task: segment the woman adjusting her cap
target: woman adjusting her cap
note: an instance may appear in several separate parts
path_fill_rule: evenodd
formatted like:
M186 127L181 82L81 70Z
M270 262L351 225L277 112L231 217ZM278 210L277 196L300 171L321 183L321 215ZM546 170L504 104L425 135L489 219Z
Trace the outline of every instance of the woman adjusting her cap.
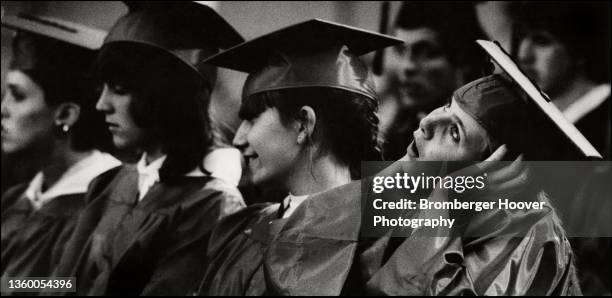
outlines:
M371 273L364 277L365 289L371 293L394 295L575 295L580 293L573 261L574 255L554 207L555 197L549 198L547 186L532 178L516 194L509 196L511 201L543 203L541 210L494 209L469 215L460 226L456 235L435 236L420 229L403 241L382 264L371 258L365 258L361 264ZM579 157L573 154L574 147L557 129L548 116L524 95L506 75L496 74L476 80L456 90L448 104L433 111L420 122L420 127L414 133L414 140L408 149L406 159L422 161L464 161L483 160L503 144L514 154L523 154L525 159L534 161L561 160L570 156ZM361 254L365 256L381 255L386 247L396 239L382 237ZM445 196L438 197L432 193L430 200L451 200ZM491 199L497 200L503 193L491 192ZM425 210L420 216L428 217Z

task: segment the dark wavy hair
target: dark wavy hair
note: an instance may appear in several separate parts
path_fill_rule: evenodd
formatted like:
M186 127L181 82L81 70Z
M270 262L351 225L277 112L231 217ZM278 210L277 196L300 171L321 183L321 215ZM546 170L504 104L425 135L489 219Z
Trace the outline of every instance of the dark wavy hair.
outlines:
M161 180L175 179L198 167L205 173L202 162L205 155L218 145L218 139L209 115L210 91L202 77L180 61L163 50L139 44L118 42L104 46L98 60L96 71L100 81L110 83L123 85L133 97L130 112L136 124L145 131L147 137L158 141L167 157L160 171Z
M353 180L361 177L360 168L361 161L378 161L382 159L378 130L379 119L376 113L378 109L379 101L368 97L345 90L321 87L305 87L258 93L243 99L239 114L241 119L252 119L263 112L268 108L274 108L278 109L283 124L288 125L291 121L299 119L299 111L302 106L309 106L315 111L317 120L311 141L320 144L318 155L330 153L343 164L349 166Z
M76 104L80 107L80 114L75 124L70 129L71 133L70 146L77 151L87 151L93 149L99 149L105 151L111 148L111 138L104 121L103 115L97 112L95 107L99 94L92 72L92 67L97 53L93 51L40 35L24 32L20 32L12 41L13 57L9 68L22 71L43 89L45 102L50 106L54 106L68 102Z

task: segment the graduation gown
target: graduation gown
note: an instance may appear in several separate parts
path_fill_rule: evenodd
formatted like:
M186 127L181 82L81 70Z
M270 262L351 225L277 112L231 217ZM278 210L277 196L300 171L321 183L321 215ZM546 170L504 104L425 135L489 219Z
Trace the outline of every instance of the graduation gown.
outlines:
M263 274L263 260L268 244L279 228L284 224L285 220L279 219L278 214L279 204L260 203L252 205L222 220L213 233L207 250L208 254L206 265L206 270L198 286L195 290L194 295L212 296L221 295L253 296L267 294L266 285Z
M369 259L361 258L362 268L374 267L370 275L365 275L367 292L374 294L395 295L553 295L580 295L581 291L577 279L573 253L560 222L552 208L546 207L541 210L518 211L502 210L492 210L474 215L467 224L464 234L471 237L446 236L436 237L419 235L418 231L406 239L392 252L388 258L384 257L384 246L379 243L367 249L362 255L369 255ZM520 195L536 197L522 200L548 202L545 193L531 189ZM378 241L384 242L389 240L384 237Z
M43 172L39 172L31 181L12 188L2 195L2 204L1 263L1 270L0 274L4 277L49 277L57 265L66 243L75 227L78 216L85 206L84 197L90 182L100 174L119 165L119 161L107 154L96 151L92 151L89 155L71 166L51 185L44 190L43 186L45 181Z
M610 235L612 227L609 215L612 208L612 203L609 199L611 188L609 184L610 166L603 171L595 171L588 173L569 205L567 217L564 222L574 228L574 235ZM576 255L576 261L581 287L585 295L602 296L610 296L612 292L612 277L610 267L611 262L610 255L612 248L612 237L571 237L569 240Z
M210 242L208 268L195 294L200 295L339 295L346 280L357 247L359 230L359 212L341 212L337 210L352 210L360 204L359 197L348 198L342 197L348 188L359 187L359 182L344 186L313 196L305 200L289 218L281 219L278 211L280 204L256 204L224 219L215 230Z
M76 276L77 294L86 295L184 295L194 288L202 272L206 246L213 226L222 218L244 207L242 197L236 188L219 179L208 176L196 177L181 177L175 181L159 182L154 185L138 203L138 174L135 167L130 165L103 174L93 182L87 195L88 202L70 239L55 276Z
M467 228L470 234L483 235L471 238L449 237L422 237L365 239L359 236L361 217L361 184L356 182L311 197L303 202L290 217L279 223L266 220L273 210L264 214L253 211L251 220L233 230L216 232L227 239L235 235L242 240L230 240L223 254L215 255L201 285L199 294L215 295L222 294L326 295L362 294L407 295L436 295L469 294L487 295L554 294L559 295L580 293L575 276L572 251L554 212L550 209L522 214L511 214L501 211L485 214L473 219ZM254 231L263 226L266 233L267 242L246 241L248 229Z
M55 198L36 211L30 201L23 195L29 183L25 183L9 189L2 197L1 267L1 276L6 277L48 277L57 264L66 242L69 238L74 227L80 211L84 206L84 193L64 195Z

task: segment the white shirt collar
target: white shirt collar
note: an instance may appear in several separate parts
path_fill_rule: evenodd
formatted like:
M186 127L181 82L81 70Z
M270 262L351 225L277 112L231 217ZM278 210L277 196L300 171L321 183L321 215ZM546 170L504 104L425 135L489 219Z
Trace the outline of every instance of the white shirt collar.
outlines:
M291 194L289 194L283 201L282 205L281 203L281 208L286 208L282 216L283 219L289 217L297 208L297 207L309 197L309 195L295 196Z
M581 119L586 115L598 107L605 102L606 98L610 96L611 89L610 84L603 84L593 88L588 92L568 106L563 112L564 116L572 123L575 123Z
M151 187L160 180L159 171L167 157L167 155L164 155L153 161L147 165L146 160L147 155L144 153L139 161L136 166L138 174L138 179L139 201L143 199L146 194Z
M31 202L35 209L39 209L51 200L60 196L87 192L89 184L95 177L115 167L121 165L121 162L109 154L100 152L96 150L89 156L78 162L71 167L60 177L58 181L44 192L42 192L42 188L44 181L43 172L38 172L29 185L25 192L25 196Z
M204 160L204 168L211 173L213 177L223 180L233 186L238 186L242 173L241 158L241 154L239 150L235 148L220 148L214 150L207 155Z

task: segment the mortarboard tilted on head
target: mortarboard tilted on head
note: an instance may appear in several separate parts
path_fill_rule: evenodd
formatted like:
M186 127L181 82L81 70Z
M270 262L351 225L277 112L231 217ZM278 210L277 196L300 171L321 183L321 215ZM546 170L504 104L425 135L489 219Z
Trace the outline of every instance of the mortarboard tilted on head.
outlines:
M19 31L32 33L49 38L57 40L73 45L87 49L96 50L101 47L107 32L80 24L57 18L48 16L44 16L20 12L14 15L2 15L2 25Z
M90 74L91 66L95 58L96 50L100 48L106 35L105 31L89 27L76 23L57 18L20 12L15 15L2 15L2 26L16 30L16 35L12 42L13 50L11 61L9 65L10 69L24 72L43 88L46 97L51 98L59 96L68 97L72 100L77 100L90 89L94 89Z
M208 81L210 86L214 86L216 75L215 68L196 65L201 61L217 53L222 49L228 48L244 41L241 35L210 6L196 1L175 2L167 1L126 1L129 11L115 23L104 42L104 49L120 44L136 44L155 48L170 54Z
M327 21L314 19L284 28L236 46L208 59L204 63L250 73L243 89L242 97L247 98L254 94L267 91L311 87L324 87L341 89L363 95L376 100L377 98L372 74L358 56L389 46L402 43L402 41L389 36Z
M491 140L489 147L492 150L503 143L529 154L531 159L552 158L557 158L562 160L600 158L602 157L573 124L568 121L556 107L547 100L545 95L524 74L504 50L493 42L479 40L478 42L505 73L492 75L473 81L456 90L453 97L462 109L469 114L487 130Z

